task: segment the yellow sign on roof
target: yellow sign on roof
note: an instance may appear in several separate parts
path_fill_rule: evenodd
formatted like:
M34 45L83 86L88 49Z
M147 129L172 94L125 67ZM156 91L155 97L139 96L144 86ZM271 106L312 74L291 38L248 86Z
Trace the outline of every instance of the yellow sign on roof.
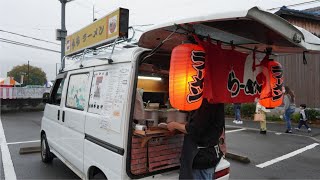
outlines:
M87 48L92 48L112 42L119 37L128 37L128 32L129 10L127 9L120 8L115 11L96 21L82 29L66 37L66 47L65 54L70 55L78 53L82 51Z

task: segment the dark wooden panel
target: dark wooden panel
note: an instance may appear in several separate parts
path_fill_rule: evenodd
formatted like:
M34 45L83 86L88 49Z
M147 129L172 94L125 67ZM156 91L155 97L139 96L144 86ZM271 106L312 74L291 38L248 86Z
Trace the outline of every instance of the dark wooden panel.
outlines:
M308 107L320 107L320 55L307 55L307 60L308 64L304 66L303 61L302 54L295 54L297 55L280 56L276 59L283 65L284 69L285 81L285 85L287 85L295 92L296 98L296 104L306 103Z
M303 28L311 32L312 33L316 34L318 37L320 34L320 25L319 21L314 20L310 19L300 18L295 17L291 17L285 16L286 17L282 17L284 18L289 22L293 24Z

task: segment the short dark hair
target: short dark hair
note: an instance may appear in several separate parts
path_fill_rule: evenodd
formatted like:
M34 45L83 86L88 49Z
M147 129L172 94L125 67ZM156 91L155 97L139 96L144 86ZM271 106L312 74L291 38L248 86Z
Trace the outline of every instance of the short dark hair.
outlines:
M300 107L303 107L305 109L307 107L306 104L300 104Z

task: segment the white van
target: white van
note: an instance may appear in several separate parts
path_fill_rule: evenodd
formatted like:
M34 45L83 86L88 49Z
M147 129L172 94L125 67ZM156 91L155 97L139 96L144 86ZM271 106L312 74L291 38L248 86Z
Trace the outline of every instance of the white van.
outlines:
M151 51L137 47L117 51L112 57L113 63L103 60L104 56L85 59L75 64L58 75L50 95L50 99L45 108L41 131L42 160L49 163L55 155L83 179L92 179L96 175L113 179L137 178L163 173L169 170L178 169L183 136L179 134L172 136L161 135L152 137L146 145L142 146L143 137L133 135L133 117L137 87L143 89L145 102L149 101L163 105L158 99L167 99L168 77L158 75L161 80L151 78L157 73L151 67L156 68L159 61L166 65L170 59L170 54L155 54L150 60L148 64L139 65L139 61ZM223 159L216 170L222 176L228 176L229 163ZM167 154L160 157L162 152ZM160 163L167 163L155 167ZM155 151L159 148L164 151ZM78 68L82 64L83 68ZM148 111L157 111L152 109ZM166 69L169 67L161 67Z
M138 93L137 89L143 89L142 100L149 109L142 109L146 119L155 119L150 117L158 117L158 123L166 117L166 109L170 108L167 102L168 96L168 73L170 66L170 55L173 47L187 40L187 34L189 30L199 35L212 37L223 42L228 42L232 40L234 44L242 44L245 51L256 46L257 50L262 50L271 43L275 51L282 52L288 52L319 51L319 39L315 39L311 34L296 28L278 16L262 11L257 8L253 8L248 11L209 15L205 17L193 18L158 26L144 33L141 37L137 46L127 46L106 55L98 55L80 60L65 69L57 77L48 99L45 109L41 127L41 155L43 162L48 163L56 156L60 159L82 179L106 178L111 179L133 179L146 178L173 179L178 177L179 159L184 134L170 134L141 131L145 126L134 129L134 120L137 104L136 97ZM229 179L229 162L222 158L216 169L216 179ZM245 23L246 31L242 30Z

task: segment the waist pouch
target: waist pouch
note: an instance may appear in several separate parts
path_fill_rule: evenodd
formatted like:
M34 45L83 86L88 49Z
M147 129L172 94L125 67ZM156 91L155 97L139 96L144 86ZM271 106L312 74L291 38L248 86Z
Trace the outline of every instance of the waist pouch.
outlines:
M193 169L206 169L214 167L217 165L223 155L223 154L220 150L219 145L214 145L216 146L204 147L198 147L199 150L193 161Z

